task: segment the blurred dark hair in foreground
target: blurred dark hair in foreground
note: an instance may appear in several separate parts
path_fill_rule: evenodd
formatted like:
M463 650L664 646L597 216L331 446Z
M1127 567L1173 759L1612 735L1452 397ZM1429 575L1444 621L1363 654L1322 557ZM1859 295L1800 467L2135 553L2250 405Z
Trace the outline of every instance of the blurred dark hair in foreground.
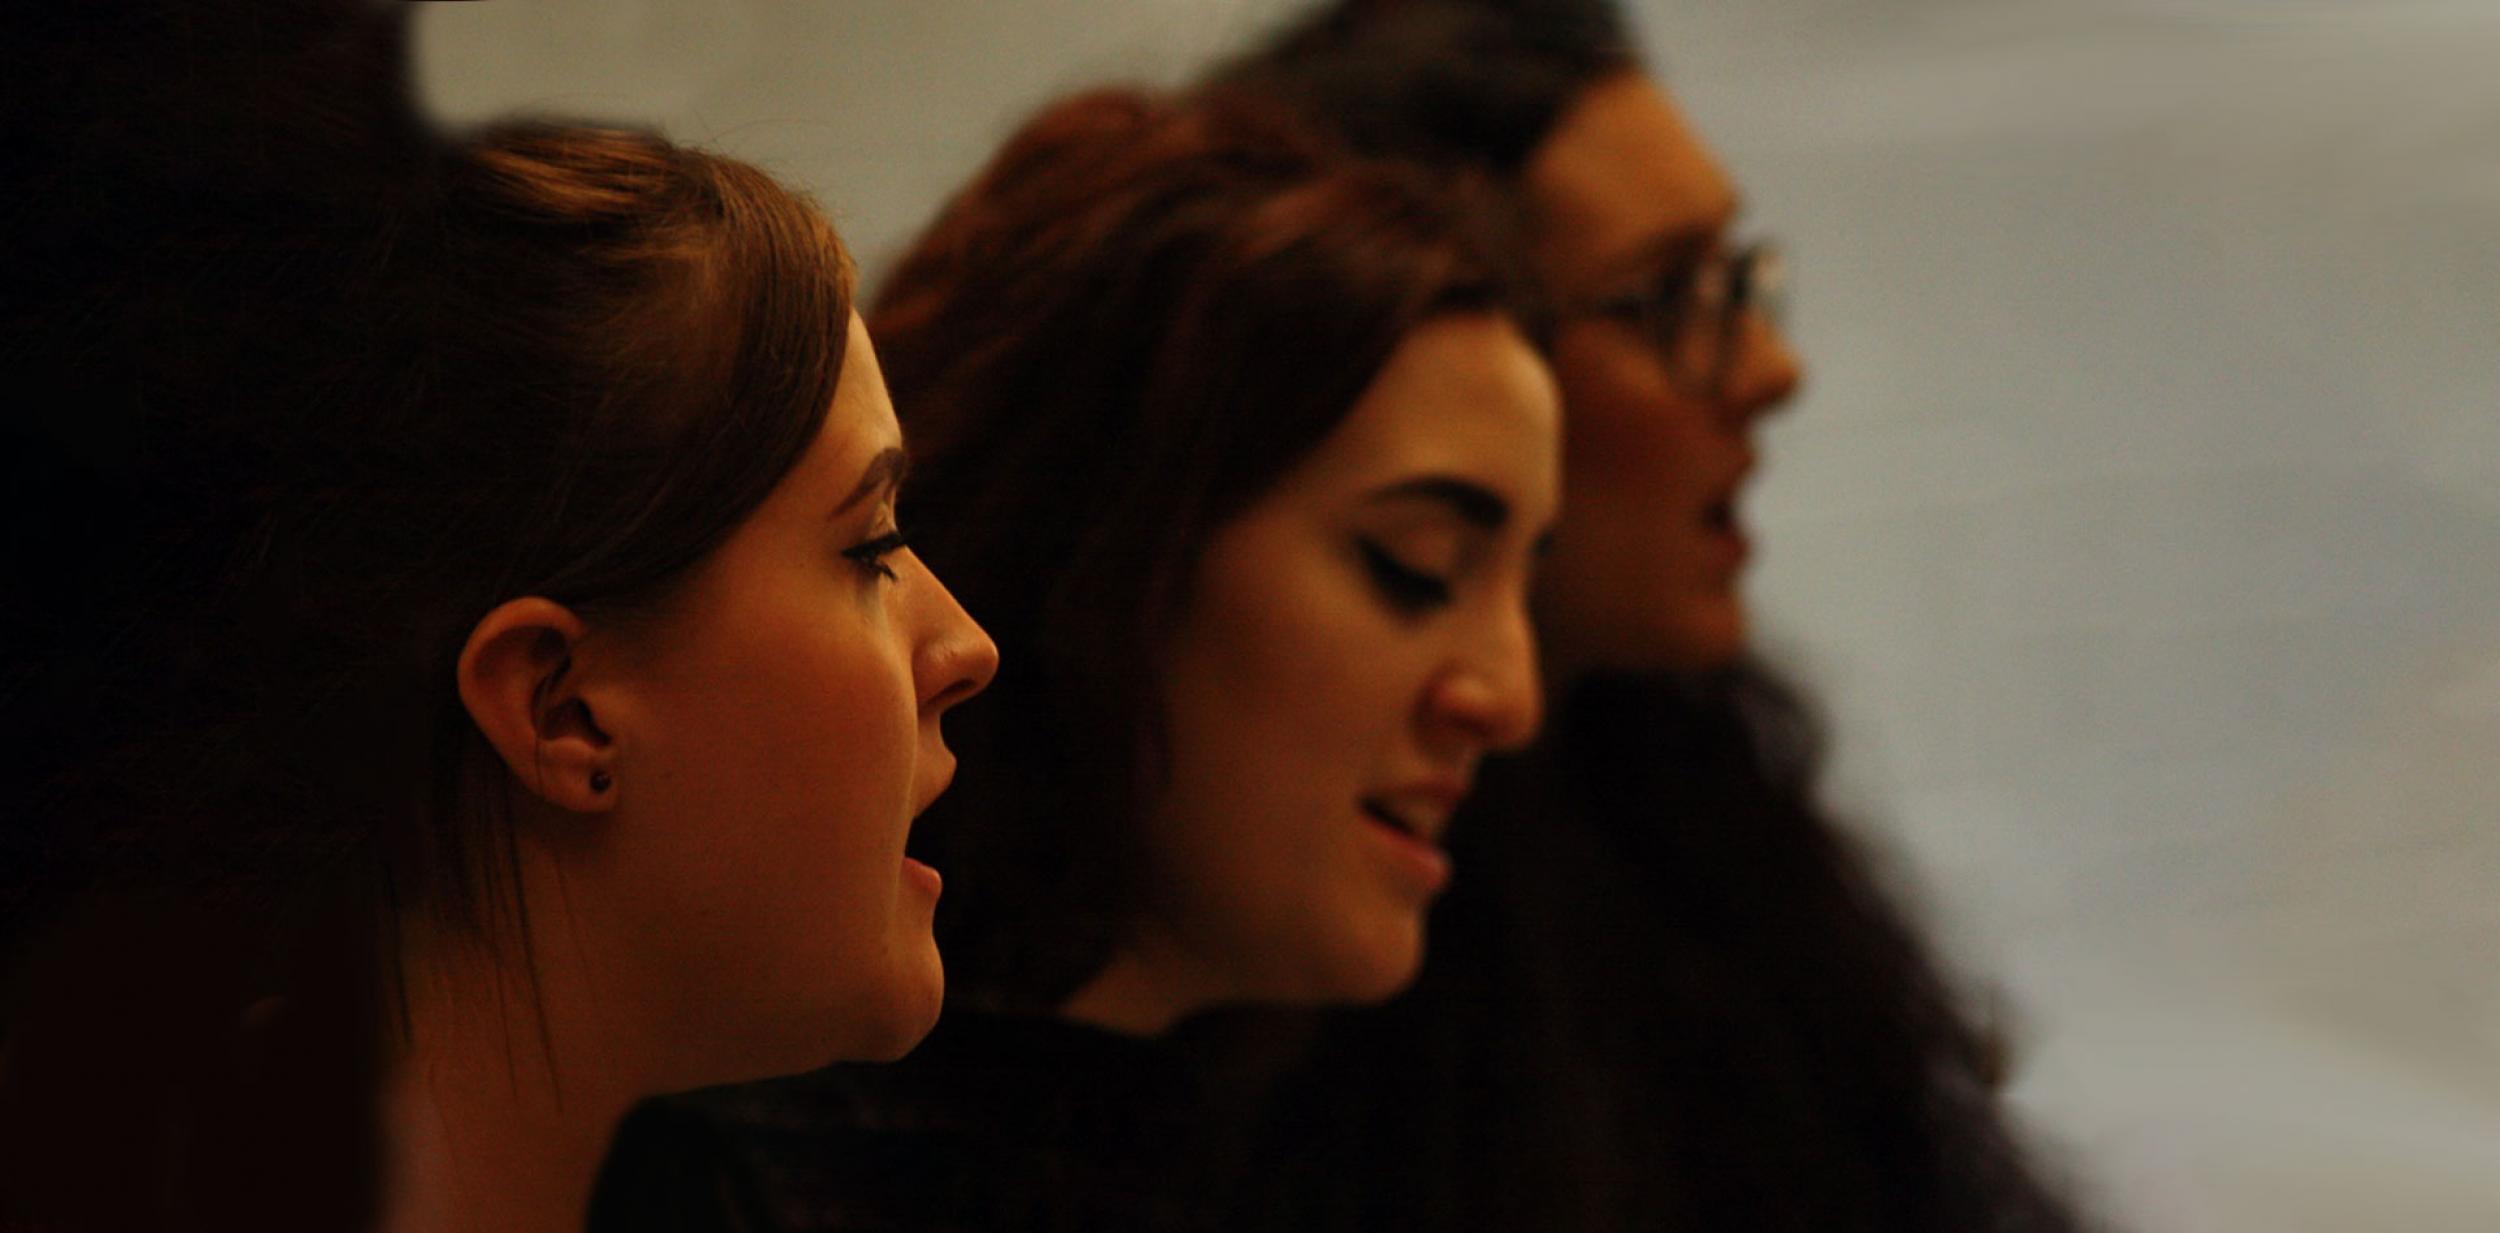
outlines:
M820 215L758 171L638 132L520 123L446 140L410 104L401 5L344 0L215 4L96 4L12 15L11 42L31 67L8 106L24 169L7 207L9 281L0 342L29 413L8 423L7 731L0 854L0 1224L71 1228L353 1228L371 1223L379 1191L376 1093L393 1028L400 922L418 913L499 946L525 938L502 797L508 781L456 698L451 665L477 616L512 594L541 594L589 612L631 607L658 596L750 512L816 436L843 361L852 282L847 256Z
M11 6L7 20L11 181L0 215L0 348L14 405L0 450L10 581L0 608L7 769L0 771L0 1086L0 1220L57 1228L340 1228L364 1224L374 1204L371 1007L341 975L374 970L372 923L294 873L322 858L272 834L232 833L213 843L158 823L214 799L238 760L266 759L234 740L253 685L219 669L228 641L254 632L219 596L226 578L249 563L272 471L260 443L323 405L320 395L391 326L371 268L420 163L422 126L406 98L401 7L350 0L103 3ZM369 734L338 732L295 753L312 763ZM302 989L280 1012L245 990ZM211 693L200 682L221 677L242 693Z

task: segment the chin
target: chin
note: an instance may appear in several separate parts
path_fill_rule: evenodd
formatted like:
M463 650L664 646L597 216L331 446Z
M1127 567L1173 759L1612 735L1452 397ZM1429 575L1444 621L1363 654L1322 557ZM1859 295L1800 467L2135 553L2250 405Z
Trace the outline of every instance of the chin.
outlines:
M1412 986L1420 972L1423 958L1422 930L1418 926L1398 940L1383 939L1379 945L1343 956L1336 966L1321 995L1307 1000L1317 1005L1368 1006L1388 1001Z
M1678 612L1671 628L1663 633L1662 644L1670 666L1687 671L1705 671L1725 667L1744 655L1748 645L1749 623L1741 601L1731 594L1689 602Z
M842 1061L889 1062L904 1056L925 1039L937 1022L943 1006L945 983L943 968L933 941L925 941L925 960L909 963L890 985L890 992L878 1004L882 1012L855 1032L856 1043L846 1047Z
M1359 1007L1376 1005L1389 1001L1411 988L1420 973L1420 955L1415 961L1390 969L1384 969L1381 975L1350 990L1346 996L1336 999L1340 1004Z

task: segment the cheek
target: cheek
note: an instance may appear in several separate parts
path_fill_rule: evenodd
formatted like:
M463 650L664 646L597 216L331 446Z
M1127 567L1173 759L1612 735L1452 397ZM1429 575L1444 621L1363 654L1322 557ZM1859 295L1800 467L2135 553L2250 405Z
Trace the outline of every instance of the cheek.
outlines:
M1565 402L1564 505L1556 555L1547 572L1594 572L1575 589L1594 599L1603 592L1644 593L1657 586L1689 586L1687 557L1701 549L1702 513L1729 475L1734 445L1715 428L1710 411L1675 393L1646 355L1604 341L1584 340L1557 349L1557 371Z
M1171 699L1172 794L1183 812L1186 841L1206 863L1232 864L1244 854L1298 845L1293 832L1311 811L1307 802L1349 775L1347 765L1369 739L1363 732L1366 709L1348 687L1343 639L1332 635L1321 615L1251 595L1212 608L1220 617L1191 623L1168 667L1167 686Z
M1557 349L1556 368L1565 407L1565 517L1588 501L1617 517L1634 511L1622 508L1636 494L1656 505L1695 495L1713 453L1705 412L1671 390L1653 360L1623 347L1592 341Z
M775 603L767 597L718 613L681 645L630 758L641 829L638 864L656 929L669 931L677 979L727 1006L806 999L808 991L862 993L861 982L881 980L909 808L916 726L910 678L874 620L815 603ZM688 931L687 918L711 927Z
M1323 559L1313 569L1267 571L1258 587L1201 586L1194 619L1176 640L1165 680L1171 707L1171 782L1155 835L1165 911L1198 933L1220 935L1221 947L1266 955L1264 962L1307 966L1311 949L1337 946L1326 935L1345 926L1347 881L1363 874L1357 799L1391 762L1420 690L1413 638L1398 634L1394 622L1336 563Z
M1236 792L1247 786L1271 792L1332 791L1365 775L1405 728L1421 684L1416 644L1325 543L1314 542L1206 575L1196 595L1193 618L1176 639L1166 674L1175 705L1174 745L1200 750L1200 758Z
M874 616L823 604L768 603L724 615L678 682L681 724L674 742L683 753L716 769L719 789L775 813L851 812L879 801L908 799L916 716L907 666Z
M1729 477L1739 446L1720 429L1711 411L1675 394L1655 365L1602 339L1571 334L1556 347L1556 370L1565 400L1565 499L1554 551L1540 574L1538 603L1542 635L1578 654L1625 667L1689 667L1720 662L1741 649L1742 612L1702 522L1705 508Z
M1232 708L1211 697L1196 715L1196 735L1175 733L1173 795L1156 820L1160 884L1153 889L1163 922L1215 963L1232 996L1258 1002L1303 1005L1370 1002L1409 982L1421 952L1422 905L1394 890L1357 807L1361 793L1375 785L1402 717L1361 679L1382 676L1381 663L1349 657L1335 673L1320 671L1330 657L1304 656L1262 680Z

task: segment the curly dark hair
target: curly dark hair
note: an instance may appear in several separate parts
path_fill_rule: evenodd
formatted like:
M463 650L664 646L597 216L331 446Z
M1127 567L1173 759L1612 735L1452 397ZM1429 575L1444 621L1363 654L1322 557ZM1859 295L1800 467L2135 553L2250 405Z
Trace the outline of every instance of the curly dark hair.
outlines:
M2070 1232L2080 1226L2025 1158L1999 1107L2000 1042L1974 1024L1869 857L1813 800L1821 733L1804 701L1760 664L1743 663L1695 677L1588 676L1559 698L1544 742L1523 757L1493 763L1453 830L1454 855L1471 872L1435 911L1432 946L1416 987L1383 1009L1329 1016L1310 1055L1288 1070L1268 1114L1258 1157L1277 1200L1260 1229L1862 1230L1866 1233Z

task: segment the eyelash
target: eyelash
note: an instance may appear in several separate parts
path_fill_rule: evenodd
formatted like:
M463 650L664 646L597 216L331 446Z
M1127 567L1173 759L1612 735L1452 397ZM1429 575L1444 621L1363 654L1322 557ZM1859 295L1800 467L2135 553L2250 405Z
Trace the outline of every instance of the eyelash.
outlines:
M1366 569L1375 585L1392 606L1407 614L1421 614L1445 607L1452 601L1452 588L1448 580L1406 565L1383 548L1367 539L1358 539L1357 544Z
M841 555L888 581L897 580L898 574L884 559L890 555L906 547L906 539L903 532L897 529L843 550Z

